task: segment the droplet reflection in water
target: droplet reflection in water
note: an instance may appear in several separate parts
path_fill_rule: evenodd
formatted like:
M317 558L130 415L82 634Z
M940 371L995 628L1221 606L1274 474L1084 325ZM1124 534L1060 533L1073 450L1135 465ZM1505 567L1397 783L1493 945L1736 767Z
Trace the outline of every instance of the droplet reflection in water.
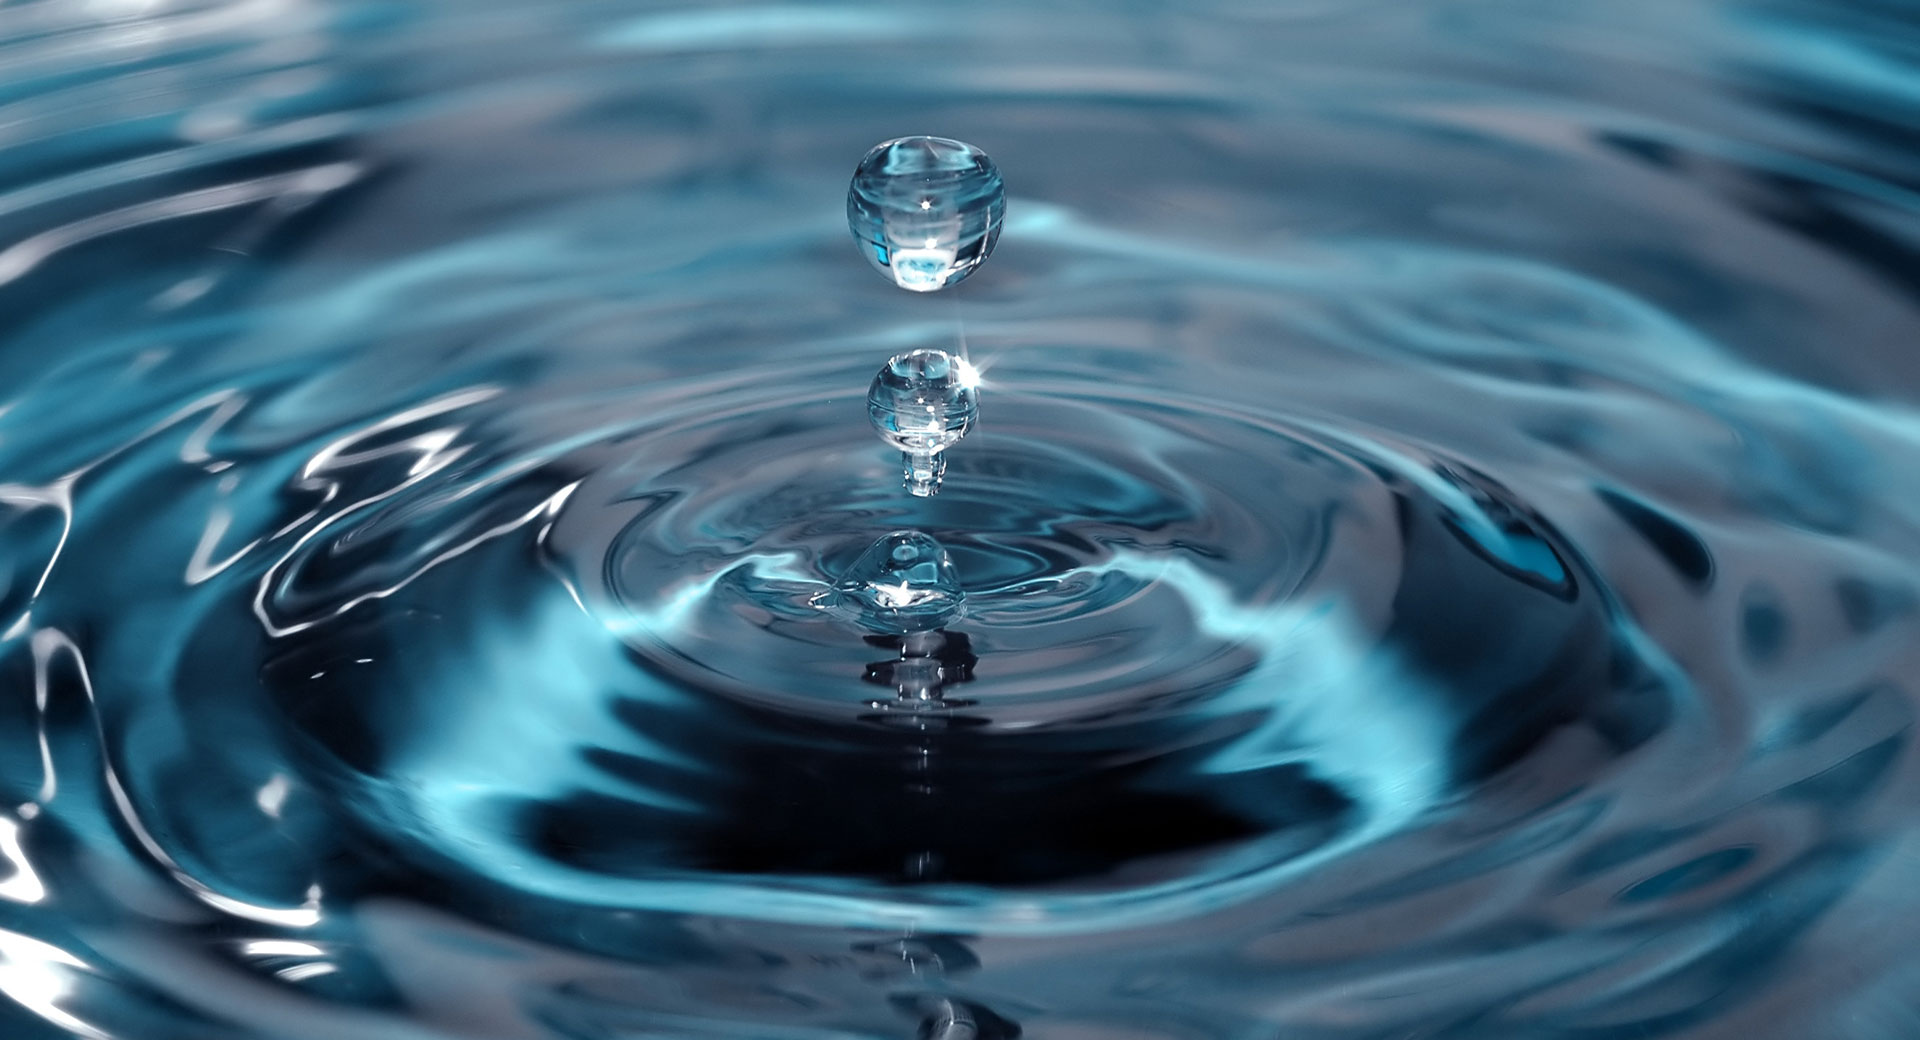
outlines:
M963 280L993 252L1005 213L1004 184L995 164L983 151L962 141L915 135L878 144L860 161L849 189L847 205L849 226L867 260L902 288L918 292L933 292Z
M967 360L939 349L917 349L891 358L873 380L867 396L869 419L882 438L904 454L906 488L915 496L929 497L938 491L947 465L943 452L962 438L979 418L976 394L978 374Z

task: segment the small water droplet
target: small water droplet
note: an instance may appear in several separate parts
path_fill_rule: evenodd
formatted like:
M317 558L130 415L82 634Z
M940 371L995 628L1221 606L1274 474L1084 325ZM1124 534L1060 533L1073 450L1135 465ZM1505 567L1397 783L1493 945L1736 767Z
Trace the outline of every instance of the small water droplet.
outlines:
M884 632L905 633L936 629L957 615L965 596L946 550L933 537L914 531L898 531L882 537L861 554L835 585L828 606L863 626Z
M979 149L958 140L914 135L885 142L872 149L857 167L848 193L848 224L868 261L902 288L919 292L936 291L964 279L991 254L1000 232L1005 206L1003 180L991 159Z
M934 348L915 350L890 358L875 377L867 395L869 420L883 439L903 453L905 485L913 495L925 497L937 493L946 469L944 450L960 440L978 419L977 373L965 359Z

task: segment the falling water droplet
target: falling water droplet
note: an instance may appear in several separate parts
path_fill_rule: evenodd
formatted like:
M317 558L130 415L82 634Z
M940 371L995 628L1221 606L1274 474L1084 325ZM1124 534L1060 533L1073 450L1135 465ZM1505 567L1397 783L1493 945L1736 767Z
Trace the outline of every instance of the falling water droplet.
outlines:
M1005 209L1004 186L996 166L984 152L963 142L938 137L912 136L884 142L870 151L856 169L848 194L848 223L866 258L900 287L919 292L936 291L963 280L992 253L1000 232Z
M875 630L896 633L916 632L937 628L956 617L965 596L946 550L933 537L914 531L898 531L884 536L868 548L836 583L826 605L855 622Z
M882 438L903 453L906 487L915 496L931 496L938 491L947 465L942 452L963 437L978 419L976 391L979 376L968 361L940 349L917 349L889 359L872 381L867 398L869 419Z

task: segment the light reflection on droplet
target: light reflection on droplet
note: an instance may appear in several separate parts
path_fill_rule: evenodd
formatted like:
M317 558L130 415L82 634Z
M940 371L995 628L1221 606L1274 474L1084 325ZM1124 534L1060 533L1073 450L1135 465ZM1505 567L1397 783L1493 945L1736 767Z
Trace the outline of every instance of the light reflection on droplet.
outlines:
M916 136L884 142L870 151L857 167L849 190L847 207L850 228L866 259L901 288L923 293L943 289L967 277L994 250L1005 214L1004 183L990 157L970 144L944 138Z
M946 468L944 451L960 440L978 419L977 393L979 376L965 359L938 349L918 349L891 358L873 380L867 397L869 420L883 439L903 453L905 485L914 496L929 497L938 491Z

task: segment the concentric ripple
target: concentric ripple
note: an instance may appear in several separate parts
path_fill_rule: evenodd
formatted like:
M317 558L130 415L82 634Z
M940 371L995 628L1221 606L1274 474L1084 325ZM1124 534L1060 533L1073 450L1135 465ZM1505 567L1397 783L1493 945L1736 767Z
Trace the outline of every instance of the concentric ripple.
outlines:
M1915 916L1911 676L1920 668L1920 435L1912 25L1868 0L1638 0L1557 8L1485 2L902 6L360 5L317 0L36 3L0 11L0 1037L257 1040L681 1037L1207 1038L1908 1037L1920 1030L1911 942L1888 924ZM948 133L989 149L1017 191L991 264L935 299L869 277L843 241L847 165L875 139ZM933 498L910 497L863 401L877 364L922 346L965 353L983 374L978 416ZM831 591L872 545L897 536L943 546L965 599L925 627L852 617Z
M1079 930L1115 915L1172 914L1197 888L1242 887L1395 828L1519 758L1555 727L1633 715L1625 731L1603 725L1623 752L1660 724L1650 670L1619 637L1607 599L1573 549L1507 490L1464 467L1231 411L1091 389L1052 371L1023 391L1018 361L1006 362L993 425L954 460L949 489L934 500L905 497L889 479L891 458L827 399L753 393L736 382L657 391L679 408L548 466L584 478L529 480L431 540L450 547L497 515L538 534L503 538L387 592L335 589L334 619L311 627L276 621L294 647L269 670L273 692L341 803L367 807L369 833L522 890L601 905L681 909L707 900L766 916L841 921L908 908L952 928L1028 913ZM873 539L907 526L947 544L968 605L935 649L956 685L938 704L890 703L875 687L914 653L902 637L873 636L820 608L819 597ZM282 566L290 580L365 546L376 560L406 559L382 514L300 547ZM297 584L269 579L266 618L313 614ZM858 383L857 372L825 370L808 384ZM383 502L381 513L409 517L418 538L419 509ZM348 572L393 585L392 576L354 564ZM526 566L531 550L561 582ZM914 890L849 889L876 880Z

